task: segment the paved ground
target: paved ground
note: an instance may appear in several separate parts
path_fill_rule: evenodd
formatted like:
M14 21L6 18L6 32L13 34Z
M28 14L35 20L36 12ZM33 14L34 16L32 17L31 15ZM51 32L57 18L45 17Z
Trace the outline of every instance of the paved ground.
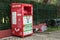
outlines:
M26 37L24 38L16 37L12 36L0 39L1 40L60 40L60 31L55 31L57 32L47 33L36 33L31 36Z

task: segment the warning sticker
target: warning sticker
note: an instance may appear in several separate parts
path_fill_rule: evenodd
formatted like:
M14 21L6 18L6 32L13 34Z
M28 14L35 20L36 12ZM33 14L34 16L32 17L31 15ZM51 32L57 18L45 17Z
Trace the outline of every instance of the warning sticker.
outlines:
M16 12L12 12L12 24L16 24Z
M32 16L24 16L23 19L24 29L23 27L24 31L24 35L30 34L33 33L32 22Z

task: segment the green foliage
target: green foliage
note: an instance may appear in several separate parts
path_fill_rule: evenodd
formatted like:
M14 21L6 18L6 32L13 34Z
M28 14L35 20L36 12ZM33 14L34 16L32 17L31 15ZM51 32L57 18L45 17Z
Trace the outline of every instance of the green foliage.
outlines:
M10 23L10 12L9 3L0 2L0 6L1 4L0 9L0 30L10 29L11 28Z
M51 32L56 31L60 31L60 27L56 26L56 27L51 26L53 27L48 27L48 29L44 32Z

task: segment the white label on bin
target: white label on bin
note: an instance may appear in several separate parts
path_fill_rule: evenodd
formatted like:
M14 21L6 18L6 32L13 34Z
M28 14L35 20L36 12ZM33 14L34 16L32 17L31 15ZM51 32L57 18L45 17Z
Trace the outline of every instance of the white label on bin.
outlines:
M12 12L12 24L16 24L16 12Z
M21 16L21 14L17 14L17 16Z
M33 31L31 29L30 31L26 31L25 30L24 35L28 35L33 33Z
M32 25L32 16L24 16L23 19L24 29L23 27L24 33L24 35L27 35L33 33L33 32L32 28L33 30Z
M23 19L23 23L24 25L32 23L32 16L24 16Z

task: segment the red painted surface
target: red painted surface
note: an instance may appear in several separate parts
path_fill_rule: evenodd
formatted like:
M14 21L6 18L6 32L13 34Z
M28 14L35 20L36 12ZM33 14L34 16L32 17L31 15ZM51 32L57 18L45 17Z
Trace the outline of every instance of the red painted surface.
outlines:
M12 30L12 34L18 36L23 36L21 37L27 36L25 35L24 34L24 27L23 20L23 16L32 16L33 18L33 6L30 4L24 4L16 3L12 3L11 5L11 14L14 14L12 12L16 12L16 18L15 18L16 20L16 24L13 24L13 21L11 19L12 24L11 22L12 26L11 24ZM33 27L33 22L32 25ZM30 35L30 34L29 34L26 35ZM30 33L32 34L34 33ZM20 21L19 22L19 20L20 20Z
M7 30L0 30L0 38L8 37L11 36L11 30L9 29Z

